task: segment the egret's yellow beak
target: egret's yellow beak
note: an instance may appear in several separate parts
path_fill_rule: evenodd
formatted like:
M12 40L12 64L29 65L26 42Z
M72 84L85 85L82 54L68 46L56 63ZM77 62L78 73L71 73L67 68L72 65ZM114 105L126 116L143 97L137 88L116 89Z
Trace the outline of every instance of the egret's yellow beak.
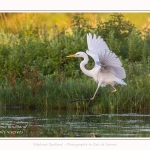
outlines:
M68 57L75 57L76 54L71 54L73 55L65 56Z

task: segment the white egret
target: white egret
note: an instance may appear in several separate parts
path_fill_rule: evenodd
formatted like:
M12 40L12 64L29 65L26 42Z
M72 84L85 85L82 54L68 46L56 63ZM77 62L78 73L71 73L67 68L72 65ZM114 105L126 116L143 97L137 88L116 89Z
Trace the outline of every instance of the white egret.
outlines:
M109 50L108 46L107 45L103 39L100 36L96 37L95 33L92 39L92 35L90 33L88 34L87 35L87 39L88 51L87 49L85 54L85 52L78 52L75 54L67 56L65 57L83 57L84 59L80 64L80 68L84 74L88 76L93 77L94 81L98 83L97 89L96 90L92 98L89 99L92 100L93 100L100 86L103 87L107 85L111 85L113 89L114 90L110 92L116 92L116 90L114 86L116 84L126 85L126 83L121 79L123 79L127 76L120 60L116 55L116 54ZM89 70L86 69L85 66L88 62L89 60L88 55L92 57L95 63L95 65L93 69Z

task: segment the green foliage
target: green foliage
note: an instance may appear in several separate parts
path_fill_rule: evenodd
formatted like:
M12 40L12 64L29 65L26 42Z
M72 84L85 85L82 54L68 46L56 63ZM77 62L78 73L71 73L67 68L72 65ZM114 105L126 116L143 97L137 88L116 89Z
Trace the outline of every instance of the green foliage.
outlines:
M109 49L113 51L115 51L116 55L119 55L120 53L120 48L122 43L121 42L119 39L116 39L114 33L115 35L115 31L113 30L112 29L109 33L107 38L106 39L108 46L109 44Z
M111 15L109 20L107 22L103 22L99 21L96 28L92 28L90 24L89 25L82 14L77 14L73 17L71 29L72 29L72 33L68 33L66 29L59 30L56 25L52 31L48 32L45 26L37 27L31 20L22 26L16 35L14 34L7 33L1 30L0 35L0 65L0 78L5 78L8 70L18 77L21 76L23 71L26 66L34 67L38 68L41 74L45 76L55 77L59 76L59 80L63 77L77 77L82 74L79 68L79 63L82 59L69 59L64 56L74 53L78 51L85 51L87 48L86 38L86 34L90 32L95 33L102 36L107 43L110 49L123 59L126 58L133 62L143 60L141 59L146 58L149 53L149 40L150 38L148 30L145 34L145 39L143 39L140 31L136 29L130 22L125 20L124 15L116 13ZM87 67L89 69L93 67L93 62L90 58L90 61Z
M76 32L80 32L81 35L85 35L83 34L91 32L95 29L94 28L93 29L91 25L87 23L86 19L85 19L83 14L78 13L74 16L73 17L71 21L72 28L76 31L74 32L78 31Z
M114 13L107 22L101 22L100 20L95 28L88 24L83 14L77 14L72 18L71 33L66 29L59 30L56 25L51 31L47 30L45 26L35 26L33 22L29 22L20 28L17 34L8 33L2 29L0 32L0 80L1 84L0 91L0 105L19 105L32 106L34 105L51 108L53 107L58 108L68 108L73 107L79 109L86 108L88 107L87 103L75 104L71 107L68 103L66 107L66 99L81 98L92 96L96 88L95 82L90 80L80 71L79 64L82 59L70 58L71 59L66 58L67 55L75 53L79 51L84 51L87 49L86 34L90 32L102 36L107 43L110 49L116 53L122 60L124 66L127 73L126 81L128 86L123 88L118 86L119 91L118 93L101 96L94 102L92 102L92 109L101 110L115 110L113 109L118 108L126 109L124 108L135 109L137 105L140 109L149 106L148 96L149 92L149 68L150 60L149 62L150 54L149 46L150 40L150 31L146 29L144 38L140 31L133 26L128 20L127 22L122 14ZM94 65L90 57L90 61L86 67L90 70ZM146 95L143 95L142 92L146 92ZM106 91L103 87L102 91Z
M142 60L145 56L144 43L142 39L141 33L136 29L132 30L132 31L128 38L128 50L129 48L128 53L128 59L131 61L138 61Z
M127 48L128 42L127 44L128 37L134 28L135 28L133 24L125 19L125 17L120 13L113 13L115 14L111 15L109 20L105 22L99 21L97 27L96 32L100 35L108 42L108 46L112 44L108 41L110 40L109 35L113 33L113 40L117 41L117 42L119 45L119 51L115 49L110 49L115 52L117 53L115 54L121 55L123 58L127 58L128 56L128 46ZM116 44L115 42L114 44Z
M145 33L144 44L144 48L145 52L144 55L146 56L150 56L150 29L148 29L148 31L147 29Z
M93 80L88 77L84 76L84 78L79 79L75 79L67 78L67 80L63 80L59 81L52 78L44 77L39 75L37 69L30 70L28 67L24 70L24 76L22 76L20 80L8 72L8 78L7 82L1 82L0 91L0 101L1 106L20 106L26 108L54 109L68 109L85 110L89 110L99 112L118 112L122 111L127 112L143 112L149 109L150 103L149 98L150 88L149 90L150 81L149 64L149 60L145 59L140 62L132 63L126 62L128 61L123 61L124 66L127 74L127 78L125 80L127 86L116 85L117 93L106 93L112 91L111 86L107 86L103 88L100 87L99 91L101 94L96 97L93 101L81 101L74 103L70 103L69 101L77 99L81 100L82 99L87 98L91 98L97 87L97 84Z

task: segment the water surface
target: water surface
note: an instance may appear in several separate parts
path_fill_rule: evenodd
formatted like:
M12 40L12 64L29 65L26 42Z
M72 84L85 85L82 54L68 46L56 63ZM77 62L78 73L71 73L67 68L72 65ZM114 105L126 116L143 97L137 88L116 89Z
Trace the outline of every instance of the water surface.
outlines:
M0 109L0 137L150 137L150 114L139 114L135 113L117 114L106 114L108 113L100 114L96 114L88 112L64 111L58 111L54 110L50 111L36 110L9 109L8 109Z

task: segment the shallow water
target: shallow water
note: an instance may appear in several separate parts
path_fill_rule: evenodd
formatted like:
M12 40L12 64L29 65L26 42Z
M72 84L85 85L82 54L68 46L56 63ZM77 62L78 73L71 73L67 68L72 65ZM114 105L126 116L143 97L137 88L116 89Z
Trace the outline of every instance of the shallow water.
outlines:
M60 111L51 111L47 112L47 111L34 110L8 109L0 109L0 137L150 137L150 114L139 114L135 113L119 114L96 114L88 112L84 112Z

